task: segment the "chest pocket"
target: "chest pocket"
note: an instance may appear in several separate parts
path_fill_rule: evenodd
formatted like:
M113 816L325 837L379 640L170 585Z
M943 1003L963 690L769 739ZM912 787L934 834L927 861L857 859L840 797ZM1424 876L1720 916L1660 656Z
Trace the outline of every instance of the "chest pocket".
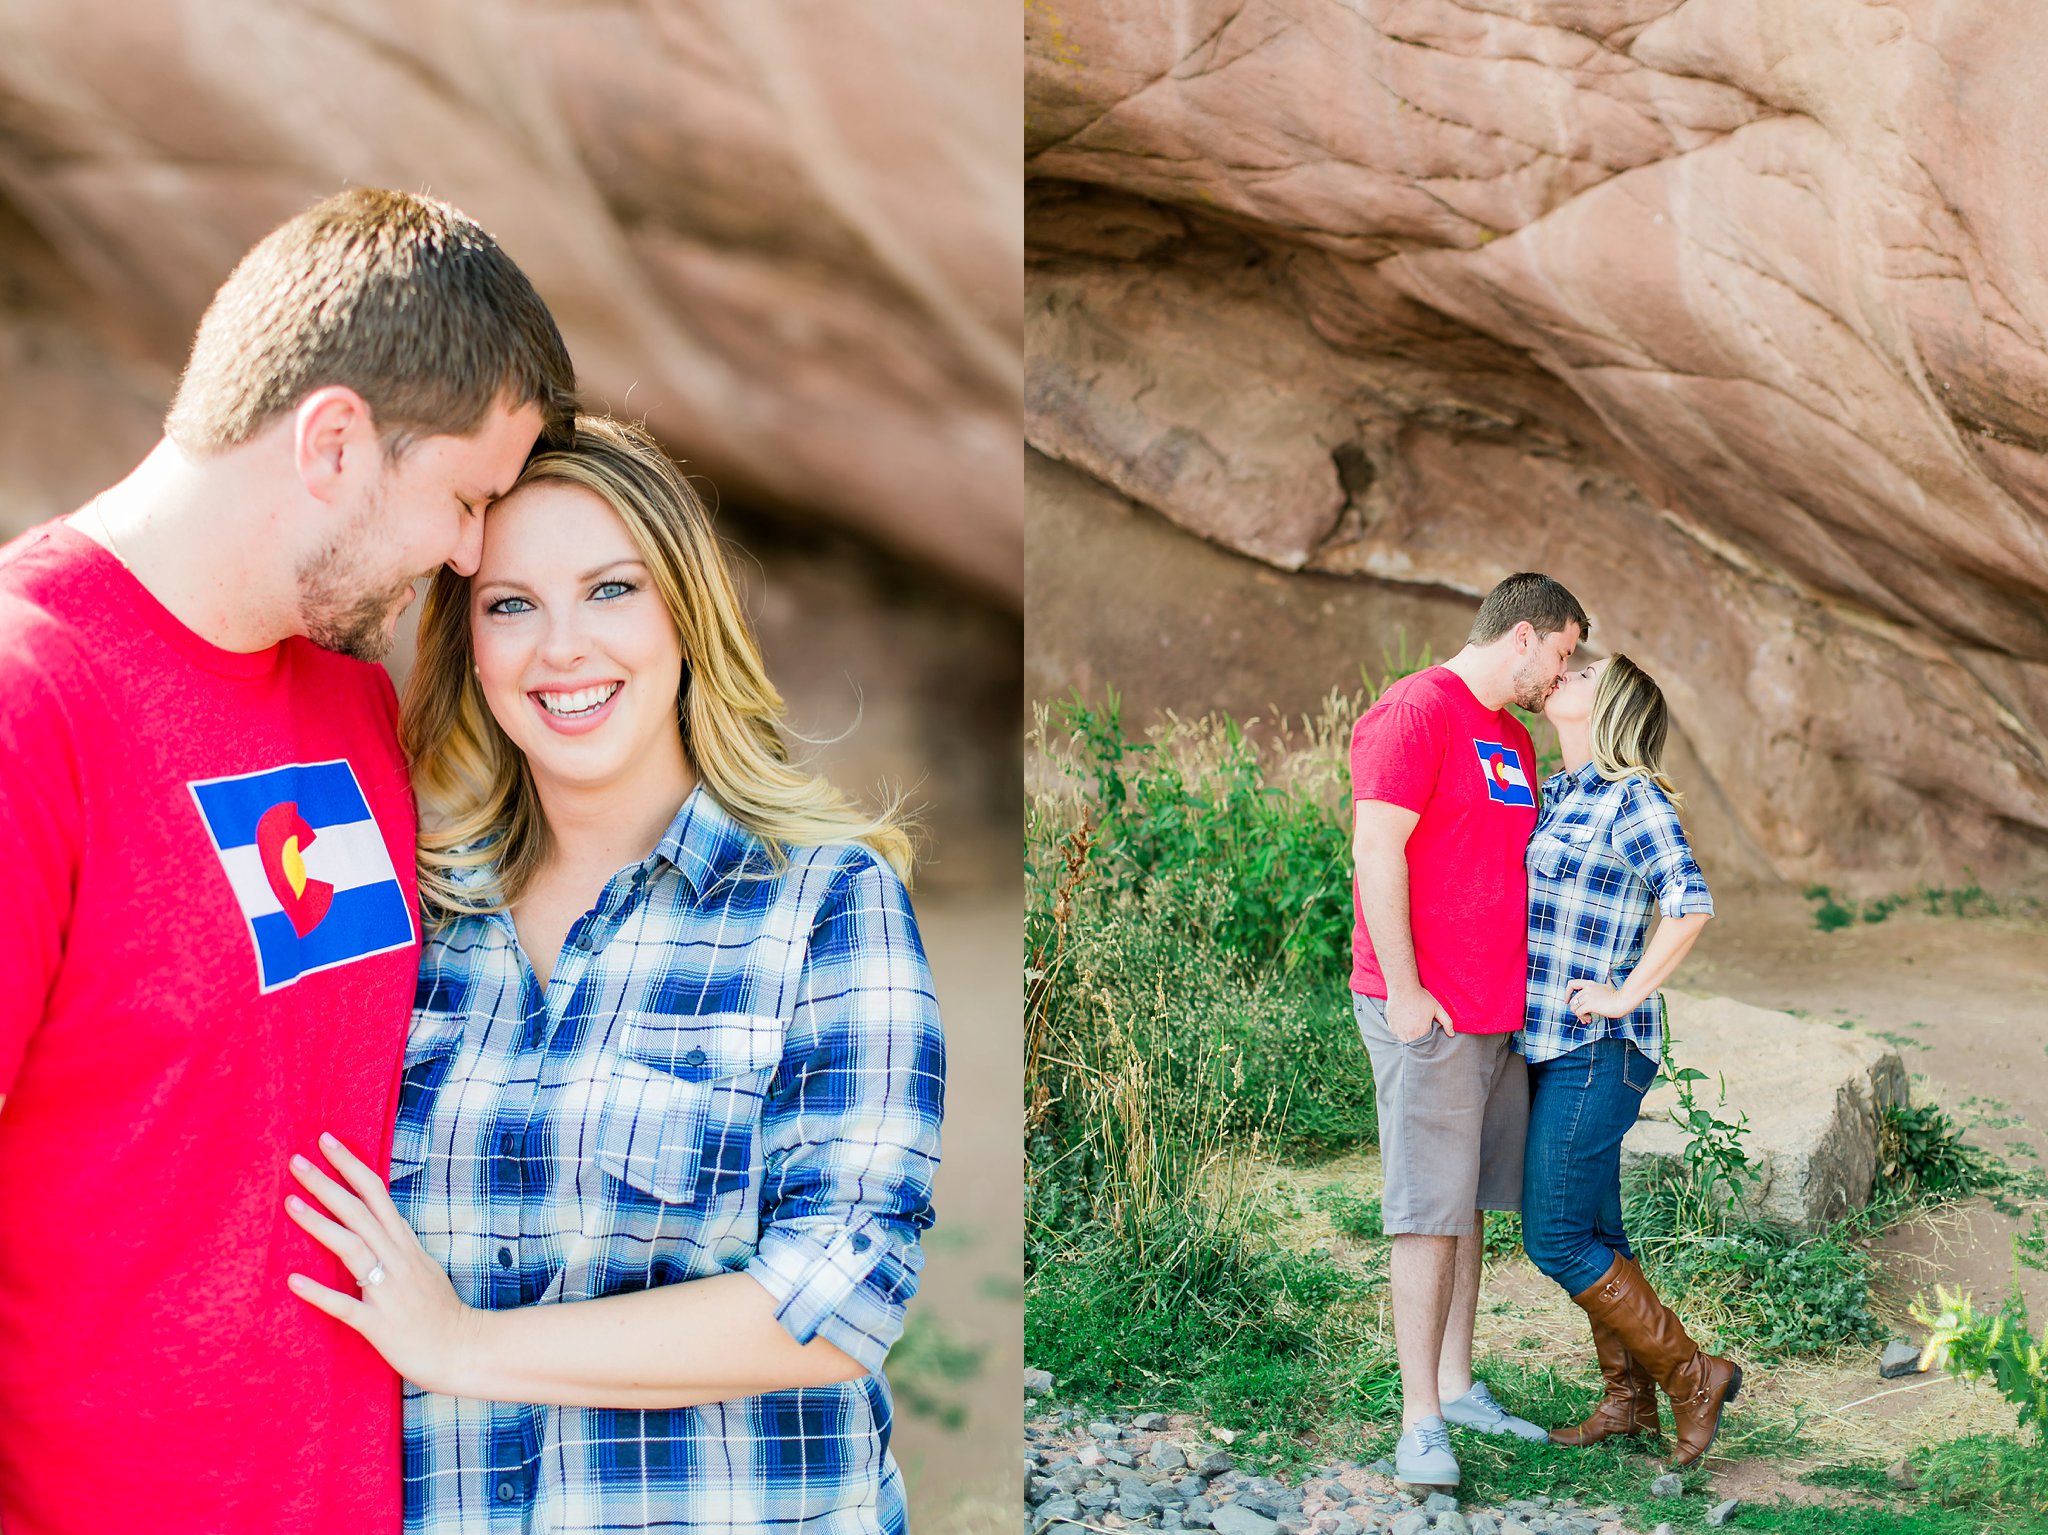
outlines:
M393 1143L390 1183L395 1183L422 1170L427 1159L431 1113L464 1035L465 1015L458 1013L415 1012L408 1034Z
M667 1204L699 1204L746 1187L753 1174L764 1094L781 1054L784 1029L780 1018L742 1014L683 1016L640 1014L624 1026L600 1115L594 1155L599 1167L622 1183Z
M1528 853L1528 864L1531 871L1552 879L1569 879L1579 872L1591 854L1595 835L1595 827L1585 824L1560 823L1549 827L1539 829L1530 842Z

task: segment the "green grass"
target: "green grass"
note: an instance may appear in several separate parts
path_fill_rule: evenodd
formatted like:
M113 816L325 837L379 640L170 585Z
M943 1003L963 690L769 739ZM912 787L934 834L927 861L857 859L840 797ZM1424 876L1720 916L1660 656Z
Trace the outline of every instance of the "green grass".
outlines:
M2048 1451L2038 1441L2028 1442L2009 1435L1974 1435L1929 1446L1909 1457L1919 1480L1922 1499L1944 1508L1970 1513L1996 1513L2014 1516L2006 1528L2048 1530Z
M1369 1320L1383 1281L1350 1272L1317 1255L1286 1254L1269 1248L1234 1252L1219 1260L1204 1291L1176 1307L1152 1304L1107 1248L1077 1253L1070 1262L1043 1265L1027 1290L1025 1332L1027 1358L1060 1381L1062 1400L1090 1407L1140 1404L1148 1410L1201 1411L1224 1425L1290 1442L1299 1424L1345 1418L1381 1418L1398 1410L1398 1376L1390 1350L1376 1336Z
M1311 1197L1312 1206L1330 1218L1333 1228L1343 1235L1356 1240L1375 1239L1383 1236L1381 1200L1376 1197L1356 1194L1335 1186L1324 1186L1315 1190Z

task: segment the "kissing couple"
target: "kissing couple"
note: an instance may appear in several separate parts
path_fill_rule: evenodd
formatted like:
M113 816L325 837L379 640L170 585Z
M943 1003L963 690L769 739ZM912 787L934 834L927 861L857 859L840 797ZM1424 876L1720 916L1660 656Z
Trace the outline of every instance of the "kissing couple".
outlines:
M1662 1058L1659 992L1713 914L1713 901L1679 819L1681 795L1664 768L1670 713L1660 688L1625 654L1572 665L1592 626L1578 599L1548 575L1524 572L1505 579L1484 597L1466 644L1453 658L1391 684L1355 726L1352 742L1356 922L1351 990L1376 1089L1402 1416L1394 1473L1407 1484L1451 1488L1461 1479L1450 1428L1579 1446L1621 1436L1660 1438L1659 1391L1672 1407L1675 1468L1704 1457L1744 1379L1740 1366L1700 1349L1637 1266L1622 1220L1619 1152ZM1605 1392L1584 1422L1550 1430L1506 1411L1472 1370L1485 1211L1520 1211L1528 1257L1586 1313ZM1534 742L1513 708L1541 714L1556 731L1563 765L1539 785Z

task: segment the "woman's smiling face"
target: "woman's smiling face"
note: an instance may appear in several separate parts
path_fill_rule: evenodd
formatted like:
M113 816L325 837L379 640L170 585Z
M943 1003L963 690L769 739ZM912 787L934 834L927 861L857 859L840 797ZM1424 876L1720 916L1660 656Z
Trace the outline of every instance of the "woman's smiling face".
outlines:
M493 716L526 758L538 785L591 789L627 781L637 772L684 756L677 712L683 659L677 630L624 523L602 497L578 485L547 480L524 487L493 505L487 514L480 563L471 588L471 630L479 681Z
M1568 672L1546 701L1543 711L1545 717L1554 725L1583 723L1589 721L1599 676L1609 663L1603 658L1574 668Z

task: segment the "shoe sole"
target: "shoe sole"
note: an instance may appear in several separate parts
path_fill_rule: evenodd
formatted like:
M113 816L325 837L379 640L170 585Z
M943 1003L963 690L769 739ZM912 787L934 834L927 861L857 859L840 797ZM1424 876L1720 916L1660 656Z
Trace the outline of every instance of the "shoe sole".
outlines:
M1744 1375L1740 1365L1731 1363L1732 1376L1728 1390L1721 1400L1720 1407L1716 1414L1714 1428L1707 1442L1696 1455L1685 1461L1668 1463L1668 1469L1677 1470L1697 1464L1707 1456L1718 1437L1722 1420L1727 1408L1736 1401L1744 1381Z

